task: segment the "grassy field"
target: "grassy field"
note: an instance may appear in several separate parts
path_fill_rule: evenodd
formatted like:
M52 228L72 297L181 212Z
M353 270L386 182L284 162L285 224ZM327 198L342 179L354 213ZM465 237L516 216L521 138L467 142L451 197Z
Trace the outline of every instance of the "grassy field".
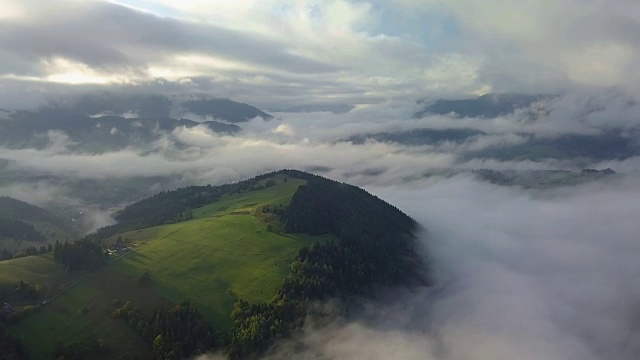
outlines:
M0 302L8 301L17 302L10 295L14 288L21 280L31 284L38 284L45 288L44 297L47 297L58 292L61 286L72 282L80 276L77 274L65 272L63 267L54 262L50 254L45 255L31 256L22 258L0 261L0 289L6 294Z
M281 205L285 206L290 203L293 195L300 185L306 184L306 180L294 179L288 179L284 183L284 176L279 175L273 178L262 180L261 184L265 184L268 180L272 180L277 183L273 186L259 191L237 194L232 194L224 196L221 200L193 211L194 218L202 218L234 214L255 214L255 211L265 205Z
M21 321L10 329L11 333L18 338L31 350L32 354L45 358L53 358L55 349L59 345L67 346L73 343L81 343L91 339L100 340L111 351L104 354L106 359L113 356L134 355L144 358L149 346L122 320L111 318L110 315L115 307L113 303L121 297L139 301L140 306L160 306L169 304L151 290L140 285L136 279L123 277L106 269L98 273L91 274L51 303L43 307L42 311Z
M181 223L163 226L131 234L122 234L126 238L133 238L137 241L146 241L146 245L141 245L132 253L115 262L112 266L128 274L141 274L146 271L150 273L157 290L172 301L179 302L189 299L214 323L222 325L230 324L229 314L236 296L254 302L271 300L285 277L289 274L291 262L299 248L317 241L325 241L330 237L313 237L302 235L278 234L266 231L265 226L256 217L248 215L227 215L218 217L197 219ZM154 236L144 240L145 234Z
M113 357L129 354L142 354L148 349L124 321L110 318L115 301L131 301L139 308L147 310L161 306L167 307L189 299L216 328L231 326L230 313L235 299L240 298L253 302L268 301L275 295L283 280L290 272L291 261L301 247L314 243L335 240L330 235L313 237L299 234L285 234L269 231L262 209L263 205L288 205L296 189L305 182L294 178L284 182L284 176L271 179L276 184L258 191L226 195L218 202L193 210L193 220L123 233L107 239L106 243L113 243L119 236L127 241L129 252L111 255L112 259L106 267L97 272L85 274L80 283L44 307L41 312L21 321L9 330L38 355L50 357L57 343L67 345L93 339L102 339L107 347L118 350ZM4 265L8 272L4 272L0 261L0 283L19 278L38 282L61 271L47 256L12 260ZM151 273L151 285L142 285L138 279L145 272ZM11 263L18 260L24 261L24 266L12 267Z

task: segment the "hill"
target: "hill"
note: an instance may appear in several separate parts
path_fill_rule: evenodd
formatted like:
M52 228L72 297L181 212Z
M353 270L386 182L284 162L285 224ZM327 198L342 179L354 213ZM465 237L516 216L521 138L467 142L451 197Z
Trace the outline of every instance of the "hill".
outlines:
M215 119L219 119L226 122L235 123L245 122L257 117L269 120L274 117L250 105L233 101L229 99L199 99L185 101L180 105L186 110L203 117L211 117Z
M57 240L62 241L69 241L73 239L74 231L72 224L64 219L58 217L46 210L19 200L7 197L0 197L0 260L12 257L16 253L31 248L39 249L53 243Z
M162 193L130 205L117 214L119 224L102 229L83 241L101 245L110 253L100 266L89 272L78 270L63 273L80 274L79 280L56 297L47 300L37 313L20 320L8 330L26 345L33 355L102 358L122 356L188 358L205 351L222 350L235 359L265 350L275 338L289 336L304 323L309 303L334 298L349 302L360 297L373 295L379 287L424 284L424 266L412 240L417 224L394 207L357 188L298 171L284 170L230 185L189 187ZM54 251L53 259L60 259L62 253L83 251L92 247L76 243ZM26 263L21 274L19 268L10 275L16 282L29 273ZM32 257L51 264L50 256ZM56 268L69 267L68 257ZM27 283L45 281L32 276ZM56 334L55 340L43 334Z

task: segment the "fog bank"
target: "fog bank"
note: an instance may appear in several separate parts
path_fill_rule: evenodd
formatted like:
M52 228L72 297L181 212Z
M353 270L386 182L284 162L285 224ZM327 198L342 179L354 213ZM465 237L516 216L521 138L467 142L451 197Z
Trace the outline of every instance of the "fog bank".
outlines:
M408 187L377 187L369 190L396 205L419 220L429 231L420 238L430 251L436 286L412 292L394 290L389 294L393 301L383 304L372 304L358 321L339 321L325 328L309 329L294 342L282 342L268 359L420 359L455 360L505 359L636 359L640 354L640 251L638 214L640 210L640 181L630 177L606 183L593 183L571 188L525 191L476 182L470 178L461 176L445 181L418 184Z

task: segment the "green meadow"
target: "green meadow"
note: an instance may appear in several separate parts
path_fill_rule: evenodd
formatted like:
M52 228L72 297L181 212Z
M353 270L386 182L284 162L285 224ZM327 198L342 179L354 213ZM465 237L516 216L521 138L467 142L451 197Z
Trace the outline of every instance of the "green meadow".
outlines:
M214 323L230 325L229 313L236 297L255 302L270 300L290 271L290 264L299 249L316 241L325 241L329 237L313 237L301 235L278 234L267 231L264 224L253 215L229 215L205 218L154 228L135 234L123 234L124 239L135 236L136 241L145 241L134 252L114 262L113 267L127 274L142 274L149 271L155 288L170 300L177 302L189 299ZM154 236L145 239L144 233Z
M75 280L79 274L72 274L65 272L63 267L54 262L50 254L43 255L32 256L2 261L0 261L0 290L4 293L5 301L13 301L11 293L17 284L22 281L32 284L37 284L45 288L45 296L56 293L60 287Z
M303 180L285 178L281 175L261 181L266 189L225 195L217 202L192 210L192 220L117 234L105 240L105 244L114 243L119 237L127 243L128 251L112 254L107 266L95 272L83 274L79 283L42 307L42 311L23 320L10 328L11 333L24 341L34 354L47 357L52 355L57 345L81 344L91 339L98 339L111 349L119 349L112 357L137 354L146 347L140 344L141 340L125 322L110 316L116 305L131 300L138 308L148 310L161 306L168 307L189 299L216 328L231 326L230 312L236 299L243 299L253 302L269 301L276 294L284 279L290 272L290 264L300 248L316 242L333 241L332 235L314 236L281 233L272 227L273 216L262 212L263 206L286 206ZM47 255L0 262L0 286L22 279L31 283L66 279L66 273ZM145 273L150 273L151 283L145 284L138 280Z

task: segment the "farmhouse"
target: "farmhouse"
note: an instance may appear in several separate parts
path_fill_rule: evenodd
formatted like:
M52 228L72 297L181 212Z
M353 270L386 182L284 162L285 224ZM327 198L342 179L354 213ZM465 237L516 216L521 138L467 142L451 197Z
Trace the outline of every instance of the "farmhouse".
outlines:
M109 247L107 250L110 255L115 253L120 252L127 251L128 249L128 247L126 245L122 244L114 244L110 246Z

